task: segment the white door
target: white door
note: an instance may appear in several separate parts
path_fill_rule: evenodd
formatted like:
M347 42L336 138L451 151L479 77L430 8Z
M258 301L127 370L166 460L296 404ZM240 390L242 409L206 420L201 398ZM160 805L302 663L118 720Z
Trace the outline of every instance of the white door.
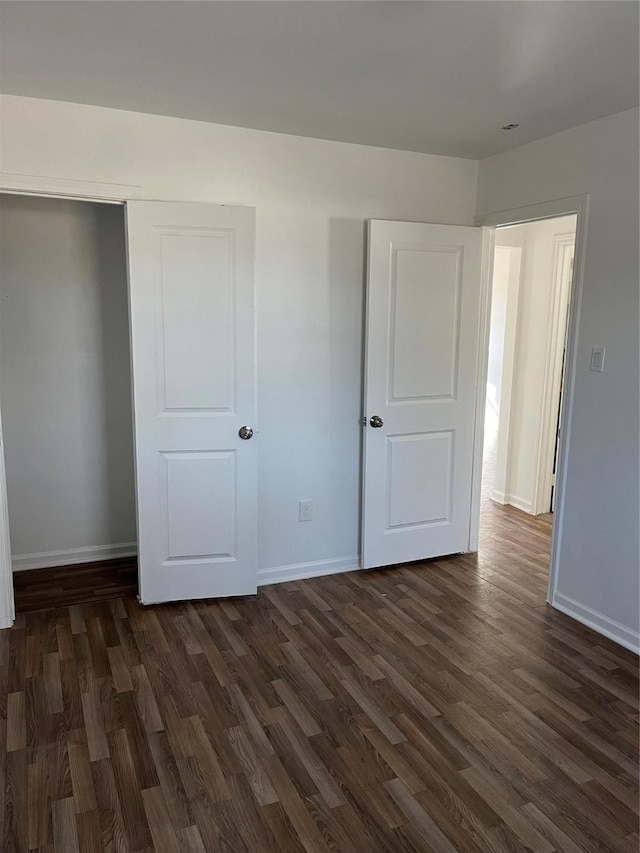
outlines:
M363 568L368 568L469 551L476 371L477 367L482 248L482 232L480 228L381 221L371 221L369 229L363 502Z
M256 593L257 574L256 553L256 438L242 439L242 427L255 430L254 209L242 207L132 201L127 204L127 223L138 528L139 591L143 603Z

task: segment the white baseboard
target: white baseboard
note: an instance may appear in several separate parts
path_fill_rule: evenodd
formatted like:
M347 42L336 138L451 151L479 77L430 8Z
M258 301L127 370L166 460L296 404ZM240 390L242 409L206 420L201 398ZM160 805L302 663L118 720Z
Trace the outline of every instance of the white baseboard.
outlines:
M494 490L491 494L491 500L492 500L502 505L511 505L529 514L533 514L533 507L531 502L523 498L513 495Z
M559 592L555 592L551 605L556 609L587 626L602 635L637 654L640 654L640 635L618 622Z
M513 506L529 514L533 514L533 509L532 502L523 498L519 497L515 495L508 495L508 503Z
M314 561L271 568L259 569L257 584L261 586L288 581L298 580L356 570L360 568L360 562L358 556L348 556L348 557L318 561Z
M135 556L137 552L137 542L132 542L108 545L90 546L82 548L18 555L12 556L12 568L13 572L41 568L51 568L60 566Z

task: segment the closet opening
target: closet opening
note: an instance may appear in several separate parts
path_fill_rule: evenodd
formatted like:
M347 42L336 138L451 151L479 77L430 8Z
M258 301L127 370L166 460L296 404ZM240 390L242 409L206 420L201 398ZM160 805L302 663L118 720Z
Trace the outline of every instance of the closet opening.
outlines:
M94 601L137 590L136 523L131 382L124 206L50 197L0 194L0 407L2 414L12 564L17 612L66 604Z

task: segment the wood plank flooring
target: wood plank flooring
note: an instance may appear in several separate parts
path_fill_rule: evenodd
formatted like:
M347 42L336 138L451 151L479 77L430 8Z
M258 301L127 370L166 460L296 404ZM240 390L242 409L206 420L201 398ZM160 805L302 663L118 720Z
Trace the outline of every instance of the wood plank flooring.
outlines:
M135 557L128 557L59 567L19 571L14 574L14 591L16 612L21 613L50 608L54 606L61 607L137 594L137 561Z
M637 743L637 658L544 604L550 525L508 508L493 507L479 557L467 556L398 568L340 575L262 588L255 598L141 608L132 595L21 614L13 629L0 632L0 775L4 794L0 825L1 851L172 853L266 853L270 851L338 853L553 851L621 853L638 850Z

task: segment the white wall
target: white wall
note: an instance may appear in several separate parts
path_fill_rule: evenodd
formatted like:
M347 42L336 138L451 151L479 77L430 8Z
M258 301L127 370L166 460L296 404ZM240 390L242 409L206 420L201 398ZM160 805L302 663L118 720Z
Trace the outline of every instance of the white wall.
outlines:
M553 307L554 238L575 235L576 216L567 216L501 229L496 232L496 246L522 247L522 261L517 312L509 436L498 436L499 444L508 439L508 477L505 486L505 501L527 512L535 512L536 486L540 461L541 433L547 425L543 423L543 398L547 377L547 364L549 328Z
M509 503L509 437L511 430L511 414L514 378L517 316L521 273L522 247L507 245L495 246L491 300L490 345L490 359L487 389L489 394L493 387L491 380L499 386L495 392L498 396L497 441L495 451L495 470L492 484L491 499L503 504ZM491 420L488 408L489 419L485 421L485 443L495 441L495 436L491 437L493 426L486 427L497 422ZM494 365L497 360L501 360L499 372ZM498 237L506 238L503 232ZM491 364L492 357L494 362L493 371Z
M498 414L499 412L502 380L502 372L504 356L505 328L509 279L509 255L499 244L496 237L496 246L494 254L493 275L491 290L491 308L490 331L487 383L487 399Z
M90 558L92 548L136 542L126 272L123 208L116 206L14 196L0 196L0 396L3 417L12 555L16 569ZM132 550L130 545L113 552L107 547L99 552L106 556Z
M145 198L239 203L257 207L256 273L258 317L259 495L259 566L265 568L319 561L354 567L359 549L359 518L365 223L368 218L397 219L472 225L478 165L472 161L388 150L72 104L4 96L2 100L2 172L140 185ZM314 522L298 523L298 500L314 500Z
M578 334L573 417L569 426L566 503L554 603L632 646L638 646L639 556L639 373L638 162L638 109L611 116L480 161L477 213L484 214L585 193L590 195L587 254ZM604 373L589 372L590 353L593 346L607 347Z

